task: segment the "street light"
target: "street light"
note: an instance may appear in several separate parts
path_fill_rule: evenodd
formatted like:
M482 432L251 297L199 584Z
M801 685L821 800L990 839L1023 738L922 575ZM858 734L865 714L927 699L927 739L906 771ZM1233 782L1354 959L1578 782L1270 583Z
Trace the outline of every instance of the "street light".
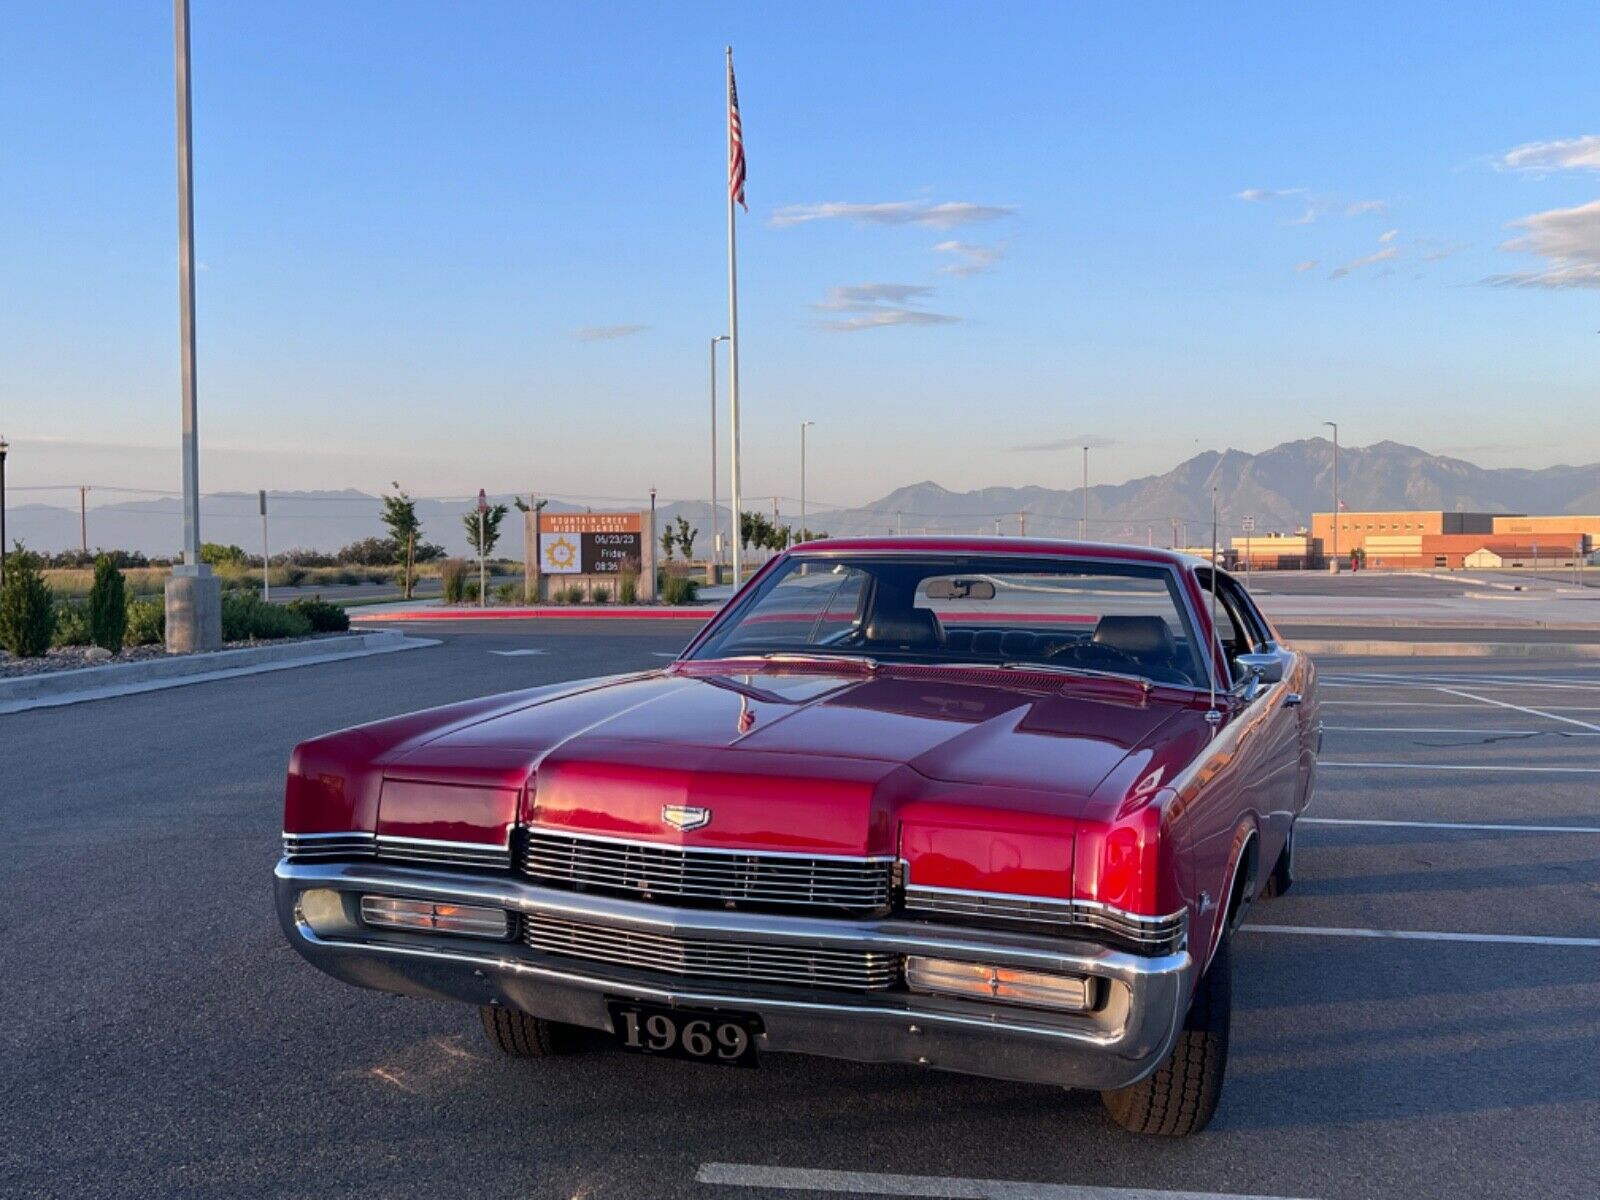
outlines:
M721 560L721 551L718 532L719 518L717 508L717 477L716 460L717 454L716 351L717 343L730 340L727 335L718 335L710 338L710 422L711 444L711 519L713 571L714 582L721 582L716 576Z
M807 428L814 425L814 421L807 420L800 423L800 503L799 540L805 540L807 535L806 518L806 432Z
M1083 513L1081 531L1081 540L1087 541L1087 531L1089 503L1088 467L1089 445L1082 446L1083 454Z
M1338 547L1339 505L1338 480L1338 424L1332 421L1323 421L1323 425L1331 428L1333 432L1333 507L1331 527L1332 542L1331 569L1337 574L1339 559Z

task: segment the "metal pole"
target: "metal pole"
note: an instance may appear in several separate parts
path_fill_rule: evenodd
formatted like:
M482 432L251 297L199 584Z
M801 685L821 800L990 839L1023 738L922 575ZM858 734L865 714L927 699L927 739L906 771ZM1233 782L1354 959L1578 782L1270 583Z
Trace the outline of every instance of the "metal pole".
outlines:
M729 340L727 335L718 335L710 338L710 388L711 480L711 553L714 581L721 562L718 527L719 529L717 470L715 460L718 452L717 433L716 366L716 348L718 343Z
M191 568L200 564L196 358L194 314L193 204L189 21L189 0L174 0L178 128L177 137L178 162L180 317L182 398L182 456L184 559Z
M259 493L259 508L261 520L263 553L263 601L270 601L270 557L268 535L267 499L265 490L261 489Z
M89 487L80 485L80 550L83 555L87 556L86 513L86 495Z
M484 550L485 524L485 514L481 506L478 513L480 570L480 608L486 607L486 567Z
M1338 545L1338 532L1340 515L1338 479L1338 425L1330 420L1322 423L1333 429L1333 456L1332 461L1333 483L1332 544L1331 554L1333 563L1336 568L1339 560Z
M803 421L800 426L801 443L800 472L800 499L799 540L803 540L807 537L806 516L807 509L806 502L806 431L809 426L814 425L814 421Z
M4 585L7 550L6 533L6 523L5 464L9 446L4 437L0 437L0 585Z
M1081 540L1087 540L1087 531L1089 504L1088 464L1089 448L1086 444L1083 448L1083 511Z
M733 516L733 584L737 588L742 581L742 559L739 523L742 510L742 482L740 456L740 423L737 289L735 204L731 179L724 180L727 199L729 311L730 367L731 500ZM726 116L728 149L727 164L731 169L734 151L732 117L732 106L734 83L731 45L726 50L727 90L728 103Z

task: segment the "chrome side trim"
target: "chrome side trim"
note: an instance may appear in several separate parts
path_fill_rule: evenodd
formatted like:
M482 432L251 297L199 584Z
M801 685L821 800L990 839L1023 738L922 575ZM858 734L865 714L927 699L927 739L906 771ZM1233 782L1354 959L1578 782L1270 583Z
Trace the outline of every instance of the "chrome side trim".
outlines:
M1162 916L1139 915L1095 901L1035 897L908 884L904 891L907 912L925 912L939 916L1015 922L1056 927L1066 932L1107 934L1147 952L1170 953L1184 947L1188 922L1187 908Z
M523 827L529 836L550 835L582 841L671 850L690 851L700 854L779 859L830 860L852 864L894 862L895 855L870 855L862 856L803 851L771 851L691 845L675 842L654 841L616 836L573 832L559 826L534 825Z
M376 838L377 858L390 861L497 868L505 869L511 866L511 854L509 842L500 845L407 837L379 834Z

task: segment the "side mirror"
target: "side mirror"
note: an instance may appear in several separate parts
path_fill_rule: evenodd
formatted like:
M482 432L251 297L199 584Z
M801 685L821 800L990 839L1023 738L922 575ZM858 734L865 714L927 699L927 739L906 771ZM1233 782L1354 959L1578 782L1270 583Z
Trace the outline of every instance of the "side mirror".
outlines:
M1235 661L1246 677L1262 685L1271 685L1282 681L1285 674L1287 656L1275 646L1270 645L1261 651L1238 655Z

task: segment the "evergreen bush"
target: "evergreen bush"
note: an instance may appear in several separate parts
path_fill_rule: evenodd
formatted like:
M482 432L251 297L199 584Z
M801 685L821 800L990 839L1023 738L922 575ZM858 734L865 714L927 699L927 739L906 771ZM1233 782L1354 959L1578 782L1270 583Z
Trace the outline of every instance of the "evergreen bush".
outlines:
M53 591L40 574L37 556L25 550L20 541L6 563L4 586L0 588L0 646L19 658L43 656L49 649L55 629L55 603Z
M90 641L114 654L120 652L124 644L127 626L127 598L123 576L112 557L103 553L95 560L94 577L88 601L87 622Z

